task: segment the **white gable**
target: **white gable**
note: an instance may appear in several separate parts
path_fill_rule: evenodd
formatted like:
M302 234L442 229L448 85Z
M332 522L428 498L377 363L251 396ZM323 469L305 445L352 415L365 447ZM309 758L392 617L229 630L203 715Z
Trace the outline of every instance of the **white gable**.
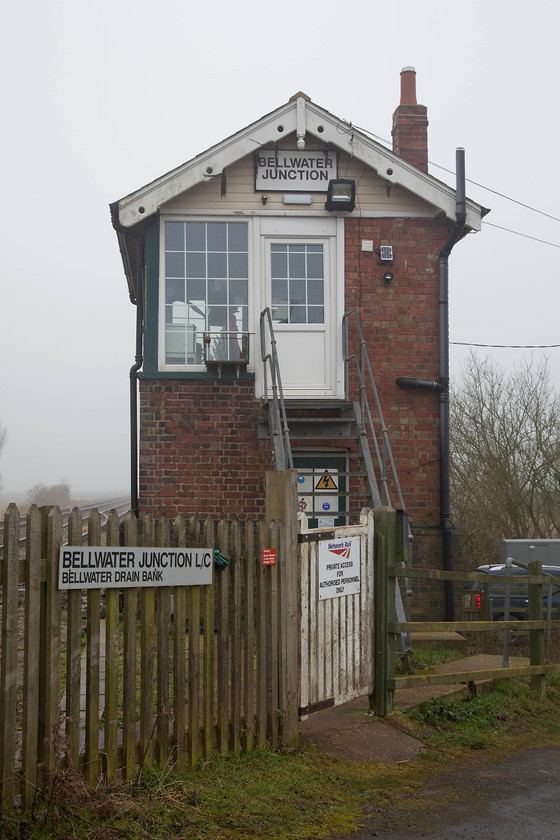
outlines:
M397 185L434 208L434 213L441 212L453 221L456 215L456 203L455 190L399 157L348 123L336 117L313 103L304 94L298 93L286 104L196 157L127 196L118 202L119 223L125 227L131 227L159 211L161 207L197 185L208 182L226 169L259 149L276 144L289 135L295 135L297 147L302 149L311 138L332 148L336 148L370 168L389 185ZM480 230L483 207L467 199L467 226L472 230Z

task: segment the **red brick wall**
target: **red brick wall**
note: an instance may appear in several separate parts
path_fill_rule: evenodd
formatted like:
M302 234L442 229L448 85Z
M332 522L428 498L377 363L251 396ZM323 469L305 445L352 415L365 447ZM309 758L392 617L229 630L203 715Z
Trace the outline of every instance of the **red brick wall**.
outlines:
M140 380L140 512L193 515L203 517L253 518L264 515L264 470L273 468L270 441L258 441L258 425L260 406L254 395L254 381L220 380Z
M346 223L346 309L357 307L394 455L405 504L413 520L432 526L439 526L439 403L437 391L405 390L395 386L396 376L408 376L429 381L437 381L439 376L439 253L449 234L449 223L430 219L371 219L349 218ZM394 250L393 264L381 263L377 254L360 250L362 239L373 240L375 249L381 244L391 244ZM382 276L389 269L395 277L387 287ZM395 507L397 501L394 489L390 493Z

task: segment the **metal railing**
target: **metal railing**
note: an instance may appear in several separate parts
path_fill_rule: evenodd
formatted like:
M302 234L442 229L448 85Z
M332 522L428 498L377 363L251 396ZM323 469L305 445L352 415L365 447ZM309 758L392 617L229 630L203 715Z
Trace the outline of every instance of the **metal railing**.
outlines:
M276 341L273 326L270 308L266 307L260 314L260 325L261 359L263 366L263 379L264 397L269 407L269 421L274 457L275 470L293 469L293 460L279 366ZM267 337L270 345L270 351L267 350Z
M388 485L388 466L397 495L400 508L404 511L405 507L386 425L366 346L357 311L353 308L343 315L343 357L345 368L345 392L348 399L350 395L350 369L352 360L359 385L359 410L357 418L360 436L366 434L374 447L378 467L381 488L380 501L383 505L392 506ZM349 324L352 318L359 346L356 352L350 352L350 333ZM376 408L379 427L377 430L373 420L368 393L372 396Z

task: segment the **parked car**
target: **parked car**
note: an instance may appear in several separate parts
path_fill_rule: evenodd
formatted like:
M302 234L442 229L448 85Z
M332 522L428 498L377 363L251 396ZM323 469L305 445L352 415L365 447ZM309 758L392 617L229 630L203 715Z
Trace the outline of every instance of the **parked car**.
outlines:
M496 564L477 567L476 572L488 575L488 584L472 582L465 584L462 601L464 620L505 620L505 610L506 586L500 578L507 574L520 578L519 584L512 584L510 591L510 620L528 620L528 585L521 580L527 573L527 569L517 566L508 567L504 564ZM551 590L552 618L558 618L560 613L560 566L542 566L543 574L551 575L558 578L558 587L553 585ZM543 588L543 616L546 617L546 612L549 587L545 584Z

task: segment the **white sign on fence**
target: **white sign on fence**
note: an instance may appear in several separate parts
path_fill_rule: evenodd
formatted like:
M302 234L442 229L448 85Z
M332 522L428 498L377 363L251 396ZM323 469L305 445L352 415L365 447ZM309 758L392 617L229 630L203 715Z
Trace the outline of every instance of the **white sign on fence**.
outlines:
M319 542L318 560L319 570L318 578L319 584L319 600L327 599L360 593L360 537L350 537Z
M60 549L59 562L59 589L120 588L130 587L211 585L212 581L213 551L209 548L201 548L97 547L65 546Z

